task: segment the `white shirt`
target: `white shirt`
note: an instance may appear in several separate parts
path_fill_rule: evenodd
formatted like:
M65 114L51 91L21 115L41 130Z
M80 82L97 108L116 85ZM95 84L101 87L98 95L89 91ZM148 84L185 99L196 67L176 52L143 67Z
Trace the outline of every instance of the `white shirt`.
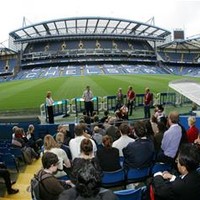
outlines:
M59 160L58 169L59 169L55 175L56 177L60 177L66 175L66 174L63 170L63 164L67 167L71 167L71 166L70 162L66 153L63 149L59 148L53 148L49 150L45 150L44 152L51 152L57 155Z
M69 145L70 150L72 155L72 160L77 157L80 157L81 152L80 151L80 147L81 141L85 138L87 137L84 136L78 136L70 140ZM95 142L91 139L90 139L93 145L93 155L94 157L96 150L97 152L97 148Z
M93 96L92 92L90 91L92 90L87 91L89 90L86 90L83 92L83 96L82 96L85 102L90 102L92 100Z
M118 149L119 149L120 158L121 157L123 157L123 154L122 149L126 147L130 142L134 142L135 141L132 137L131 139L128 135L121 135L121 137L117 140L113 142L112 146Z
M49 98L46 97L46 105L48 106L52 106L54 102L52 98L51 97Z

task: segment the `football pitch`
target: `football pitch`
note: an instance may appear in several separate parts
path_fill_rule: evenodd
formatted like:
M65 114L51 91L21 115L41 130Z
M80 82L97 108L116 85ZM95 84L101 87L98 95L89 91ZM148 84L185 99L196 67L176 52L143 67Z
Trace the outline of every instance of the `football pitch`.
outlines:
M45 102L46 94L48 90L52 91L52 96L55 101L65 99L70 99L80 97L88 84L90 86L94 96L101 96L99 97L116 95L118 88L122 88L124 94L126 94L128 86L131 85L136 93L140 94L144 93L145 88L149 87L152 93L156 94L160 92L168 92L169 90L168 83L173 80L184 79L185 77L181 76L169 75L149 75L147 74L143 75L102 75L80 76L74 76L42 79L24 80L15 81L0 83L0 113L11 113L14 111L27 112L39 112L40 105ZM192 77L186 79L189 79L200 83L200 78L190 78Z

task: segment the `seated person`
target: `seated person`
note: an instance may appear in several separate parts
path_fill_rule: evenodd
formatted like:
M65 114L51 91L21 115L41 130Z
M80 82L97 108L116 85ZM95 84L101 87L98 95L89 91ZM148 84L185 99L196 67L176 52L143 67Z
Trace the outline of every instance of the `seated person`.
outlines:
M181 146L178 156L177 161L178 161L177 166L180 176L177 177L173 175L168 172L162 172L164 173L159 172L154 175L153 182L154 193L157 200L195 200L199 199L200 195L200 174L196 171L199 166L200 158L199 159L200 154L200 150L199 145L195 144L185 144Z
M105 135L103 138L102 143L103 141L103 147L98 149L97 152L96 157L99 163L102 170L105 171L115 171L121 169L120 163L119 150L116 148L111 146L113 141L111 136Z
M90 161L90 159L83 159L82 165L78 169L74 169L75 171L77 182L75 186L75 187L69 189L62 192L59 197L59 200L98 200L116 200L118 199L114 193L110 190L101 188L101 174L94 166Z
M126 169L131 168L139 168L148 167L152 165L154 154L154 145L152 140L148 138L147 137L147 132L146 128L145 123L144 121L137 121L134 125L134 131L136 135L137 138L136 139L134 142L130 142L122 151L123 151L124 159L124 166Z
M86 138L82 140L80 146L80 153L79 157L77 157L73 160L72 167L72 176L70 177L72 181L76 182L76 179L77 171L81 168L83 163L85 163L85 160L89 160L89 163L90 161L92 165L93 163L93 167L100 172L101 172L101 169L98 162L95 158L93 152L93 145L90 139Z
M57 155L51 152L46 152L42 157L42 161L43 169L38 172L36 176L40 176L41 177L45 175L43 174L49 174L49 176L42 180L41 179L40 189L39 187L40 193L40 199L43 200L54 200L58 199L59 194L65 190L71 187L70 184L72 182L68 181L62 181L57 179L54 175L58 169L58 166L59 160Z
M8 195L9 194L15 194L19 192L19 191L18 189L14 189L12 188L12 184L16 183L14 182L16 181L12 182L11 183L10 174L8 170L7 170L5 165L2 163L0 163L0 177L2 177L4 179Z

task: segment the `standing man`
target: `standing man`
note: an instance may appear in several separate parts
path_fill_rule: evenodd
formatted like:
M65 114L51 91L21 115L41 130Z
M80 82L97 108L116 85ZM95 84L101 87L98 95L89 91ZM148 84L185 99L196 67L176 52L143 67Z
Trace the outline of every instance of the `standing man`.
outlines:
M148 88L145 89L144 100L144 118L150 118L151 115L150 110L153 98L152 99L152 94L150 93L150 89Z
M130 111L129 115L131 116L132 114L133 106L133 104L135 109L135 100L136 96L134 91L133 90L131 86L128 87L127 96L127 103L128 111Z
M161 150L157 156L157 161L160 162L169 163L174 165L175 163L176 156L179 148L182 136L182 130L178 123L179 121L179 114L177 111L173 111L169 113L168 118L168 122L169 128L166 132L165 130L161 143Z
M83 93L82 98L84 99L85 105L85 110L88 116L92 116L93 110L93 104L92 100L93 96L91 89L90 91L90 86L86 86L86 89Z
M54 102L51 95L51 91L48 91L47 93L46 100L46 104L47 110L49 121L50 124L54 124L54 119L53 108L53 104Z

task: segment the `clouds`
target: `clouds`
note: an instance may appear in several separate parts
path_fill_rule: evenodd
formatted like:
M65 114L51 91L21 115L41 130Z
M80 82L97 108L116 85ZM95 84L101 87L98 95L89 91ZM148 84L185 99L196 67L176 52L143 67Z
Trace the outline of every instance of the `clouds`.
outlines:
M99 1L95 0L58 0L54 1L44 0L36 0L32 1L28 0L8 1L2 1L1 5L0 20L1 29L0 34L0 42L8 39L9 32L22 27L23 18L25 15L27 25L37 23L54 19L82 16L92 16L113 17L127 19L142 22L147 22L150 18L154 17L155 21L155 25L171 31L178 28L184 29L186 37L194 35L200 34L200 1L188 1L166 0L125 0L121 1L111 0L103 0Z

